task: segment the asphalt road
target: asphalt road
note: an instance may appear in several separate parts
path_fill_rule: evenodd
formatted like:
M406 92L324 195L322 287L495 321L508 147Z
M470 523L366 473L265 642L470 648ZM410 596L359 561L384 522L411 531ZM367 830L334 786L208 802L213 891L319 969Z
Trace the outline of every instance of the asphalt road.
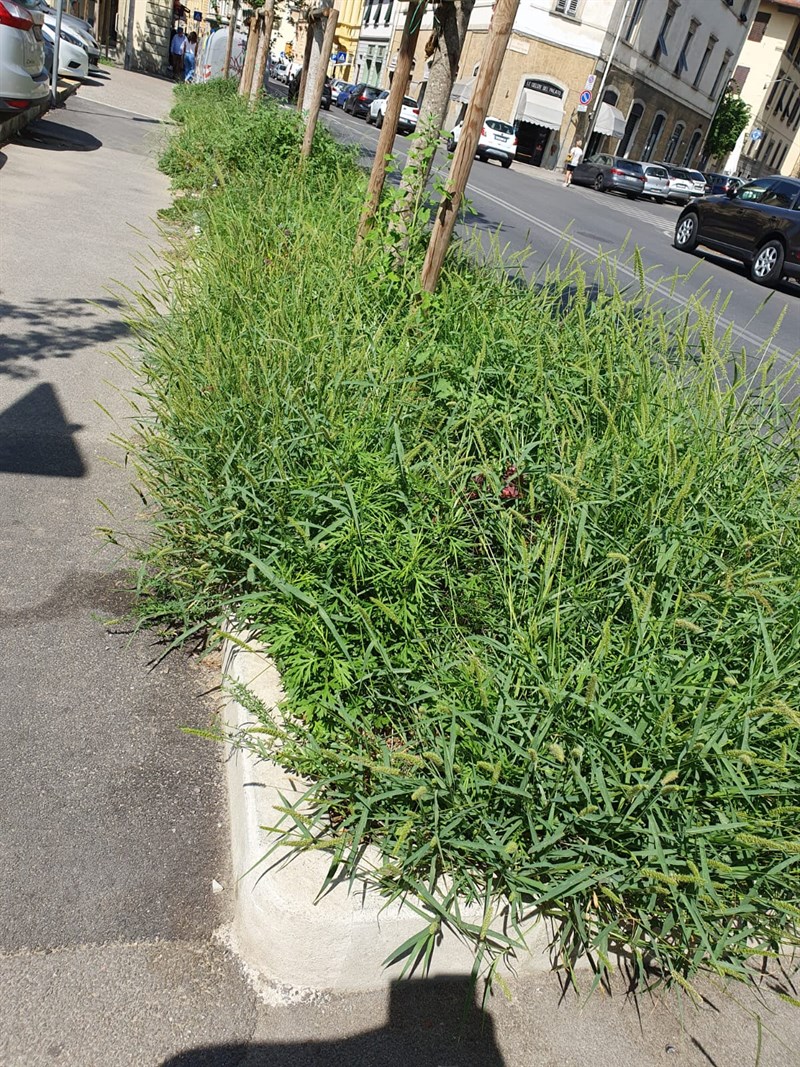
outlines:
M759 286L749 280L743 266L723 256L703 251L691 256L672 248L672 238L680 207L671 204L657 205L643 199L633 202L620 194L603 194L589 188L574 186L566 190L557 175L517 162L508 171L497 164L474 161L467 193L474 214L466 219L462 234L474 227L481 235L495 233L509 261L523 255L527 277L532 277L547 264L564 263L574 254L591 278L599 268L598 256L614 263L620 283L638 289L637 275L632 262L633 249L638 247L645 267L647 286L668 312L679 312L691 301L699 298L707 309L715 305L719 332L730 330L734 350L744 347L751 358L770 353L782 363L800 350L800 284L787 281L774 290ZM338 140L363 145L365 159L373 157L379 134L374 127L334 107L322 117ZM395 143L396 159L404 162L410 142L400 134ZM442 178L448 173L448 156L439 151L435 165Z

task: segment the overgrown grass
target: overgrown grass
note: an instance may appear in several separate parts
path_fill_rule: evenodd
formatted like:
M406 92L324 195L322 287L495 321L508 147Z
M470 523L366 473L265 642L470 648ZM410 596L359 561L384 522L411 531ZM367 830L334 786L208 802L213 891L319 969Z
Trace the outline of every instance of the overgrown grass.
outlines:
M287 839L332 850L331 874L357 864L368 841L385 857L374 877L388 897L416 894L427 912L418 937L399 952L408 965L428 958L443 923L474 941L478 964L511 950L532 909L552 916L565 961L588 950L601 973L617 947L682 985L702 966L746 979L751 959L795 941L800 917L800 732L800 527L797 408L784 400L786 381L766 367L757 382L745 382L698 307L668 321L641 287L632 300L610 281L590 303L579 271L526 289L453 254L434 299L421 300L411 280L391 274L380 238L352 257L364 178L321 130L316 163L300 171L297 117L268 107L250 113L225 85L179 89L178 132L162 162L178 189L194 189L202 230L190 255L161 275L140 314L142 403L130 447L149 508L149 538L139 547L143 618L183 633L236 618L262 635L281 669L288 700L282 726L242 692L263 727L246 742L312 779L316 816L281 817ZM459 917L463 900L486 905L482 928Z

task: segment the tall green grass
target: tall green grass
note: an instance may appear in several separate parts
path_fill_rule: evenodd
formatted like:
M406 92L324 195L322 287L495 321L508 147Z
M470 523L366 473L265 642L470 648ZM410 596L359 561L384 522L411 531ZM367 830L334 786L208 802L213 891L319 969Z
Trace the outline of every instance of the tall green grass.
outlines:
M358 865L369 842L384 856L373 878L390 899L414 894L424 905L419 935L395 954L408 968L429 959L442 925L453 926L476 945L476 967L514 951L532 911L551 916L563 960L590 952L600 975L619 949L668 980L685 983L702 967L747 979L752 959L796 941L800 911L800 709L800 513L797 405L787 401L789 379L766 365L755 382L714 337L713 323L697 306L668 318L641 289L626 295L607 277L591 302L579 270L522 288L464 255L452 254L436 296L427 301L387 267L392 258L376 237L356 262L351 249L365 181L322 130L316 164L301 171L297 120L269 107L253 115L224 87L182 91L178 131L162 162L178 189L192 188L201 230L190 255L160 275L139 313L142 405L129 446L148 508L150 538L139 549L142 617L176 632L223 627L229 616L256 629L282 671L288 701L280 723L242 691L261 728L240 740L312 779L313 813L275 816L285 840L332 851L331 876ZM485 905L482 927L461 918L464 901Z

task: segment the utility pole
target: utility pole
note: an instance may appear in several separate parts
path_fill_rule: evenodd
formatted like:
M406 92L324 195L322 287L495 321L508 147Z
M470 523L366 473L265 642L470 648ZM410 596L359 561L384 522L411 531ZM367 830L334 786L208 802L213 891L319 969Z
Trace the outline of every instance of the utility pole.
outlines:
M260 32L258 47L254 69L254 73L250 93L250 104L257 103L263 92L263 85L269 53L269 47L273 24L275 0L266 0L260 13L261 17Z
M630 5L631 0L625 0L625 4L607 60L596 97L596 103L585 136L585 144L587 152L590 138L593 134L602 100L603 94L613 60Z
M373 221L384 185L388 159L396 137L399 118L412 67L417 40L427 0L416 0L409 4L390 91L387 101L382 125L369 182L367 194L357 233L357 244L364 239Z
M57 101L58 73L60 58L60 45L64 0L57 0L52 64L51 81L51 90L52 102L55 107Z
M303 101L304 105L308 103L308 110L304 138L301 150L301 158L307 158L310 154L315 130L317 123L328 64L330 60L339 13L337 9L326 9L327 17L319 61L314 72L314 78L310 85L310 96L308 101Z
M420 279L421 289L431 293L435 291L460 207L486 115L488 110L511 34L520 0L497 0L491 19L481 63L456 150L446 188L438 209Z
M230 21L229 26L225 57L222 75L224 79L229 77L232 52L238 18L240 7L240 0L235 0L233 11Z

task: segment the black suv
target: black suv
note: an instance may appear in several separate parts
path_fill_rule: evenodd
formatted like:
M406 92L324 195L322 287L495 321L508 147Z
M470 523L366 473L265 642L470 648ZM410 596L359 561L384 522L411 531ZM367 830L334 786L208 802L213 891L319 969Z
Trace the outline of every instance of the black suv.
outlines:
M800 278L800 179L773 176L757 179L723 195L707 197L685 206L676 223L674 246L680 250L691 251L700 243L748 264L751 279L761 284L774 284L784 277Z
M376 87L370 86L365 83L359 83L355 88L346 101L343 110L350 113L355 117L366 117L369 111L370 106L374 99L380 94L381 90Z

